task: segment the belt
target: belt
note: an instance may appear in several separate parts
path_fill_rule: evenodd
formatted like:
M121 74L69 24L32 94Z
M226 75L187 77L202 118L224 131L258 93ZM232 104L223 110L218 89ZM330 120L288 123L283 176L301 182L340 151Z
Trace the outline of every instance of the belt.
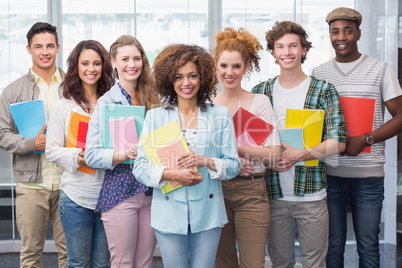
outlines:
M239 175L232 179L235 180L247 180L262 179L264 174L252 174L249 176L239 176Z

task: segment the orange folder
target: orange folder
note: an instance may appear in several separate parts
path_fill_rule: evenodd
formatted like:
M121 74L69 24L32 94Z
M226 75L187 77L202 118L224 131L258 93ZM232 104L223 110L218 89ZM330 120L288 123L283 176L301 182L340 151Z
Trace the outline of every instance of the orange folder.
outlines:
M80 148L85 149L86 134L88 127L81 123L83 122L88 123L91 117L83 115L73 111L71 111L68 128L66 142L66 148ZM88 174L93 175L96 169L84 166L80 166L77 170ZM82 139L85 135L85 141ZM84 141L84 147L83 143ZM80 142L79 140L80 137Z
M372 132L373 128L374 121L375 105L375 99L362 98L352 97L347 97L344 96L340 97L341 105L345 118L345 124L348 131L348 136L359 136L367 133ZM362 153L371 153L371 146L367 146L363 149Z

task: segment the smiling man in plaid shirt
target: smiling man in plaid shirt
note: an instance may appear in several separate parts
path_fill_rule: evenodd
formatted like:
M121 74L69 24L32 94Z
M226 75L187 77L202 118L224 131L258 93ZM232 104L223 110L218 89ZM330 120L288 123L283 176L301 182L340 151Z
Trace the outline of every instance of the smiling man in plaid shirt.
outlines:
M252 92L265 94L269 97L276 115L278 128L285 128L286 113L288 108L321 110L325 111L324 123L321 143L309 149L297 150L283 143L282 159L273 170L267 169L265 176L270 201L271 219L268 242L268 251L274 267L293 267L295 263L294 239L297 232L300 244L300 256L303 267L325 267L325 258L327 253L328 235L328 214L326 200L326 179L323 158L344 150L347 139L343 113L341 109L339 97L333 85L324 81L305 75L301 67L312 44L307 41L307 35L301 26L291 21L279 22L266 34L267 48L275 58L281 69L280 75L254 87ZM317 167L295 166L296 162L316 159L320 159Z

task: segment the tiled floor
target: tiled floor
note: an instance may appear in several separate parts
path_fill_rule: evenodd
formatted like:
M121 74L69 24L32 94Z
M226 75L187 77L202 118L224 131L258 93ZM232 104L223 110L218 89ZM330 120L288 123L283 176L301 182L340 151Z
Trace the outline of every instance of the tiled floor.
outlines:
M402 245L398 246L387 244L380 244L381 264L380 268L398 268L402 267ZM19 257L18 253L5 253L0 255L0 267L5 268L19 268ZM355 245L346 245L345 262L345 268L358 268L358 258L356 250ZM57 267L57 255L54 253L46 253L43 257L43 268L52 268ZM152 268L161 268L163 267L161 259L159 257L155 257L152 264ZM269 257L267 260L265 267L268 268L270 267ZM302 268L300 262L297 262L295 268Z

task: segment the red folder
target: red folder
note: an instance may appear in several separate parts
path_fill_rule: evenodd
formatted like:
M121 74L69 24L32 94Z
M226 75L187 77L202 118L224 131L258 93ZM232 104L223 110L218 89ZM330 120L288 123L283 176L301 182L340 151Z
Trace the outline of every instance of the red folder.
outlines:
M258 146L262 146L267 138L271 134L275 127L268 123L257 116L240 107L236 112L233 117L234 124L236 137L241 136L246 130L248 134L254 141Z
M84 121L79 121L77 137L77 148L82 148L84 152L85 151L86 139L88 128L89 123ZM91 168L87 166L82 166L77 169L77 170L88 174L92 175L95 173L95 169Z
M348 136L359 136L373 131L374 118L375 108L375 99L362 98L352 97L347 97L344 96L340 97L341 105L345 118L345 123L348 130ZM363 149L362 153L371 153L371 146L367 146Z
M76 147L79 148L83 148L81 149L85 150L86 140L86 139L88 128L89 122L79 121L77 137L77 143Z

